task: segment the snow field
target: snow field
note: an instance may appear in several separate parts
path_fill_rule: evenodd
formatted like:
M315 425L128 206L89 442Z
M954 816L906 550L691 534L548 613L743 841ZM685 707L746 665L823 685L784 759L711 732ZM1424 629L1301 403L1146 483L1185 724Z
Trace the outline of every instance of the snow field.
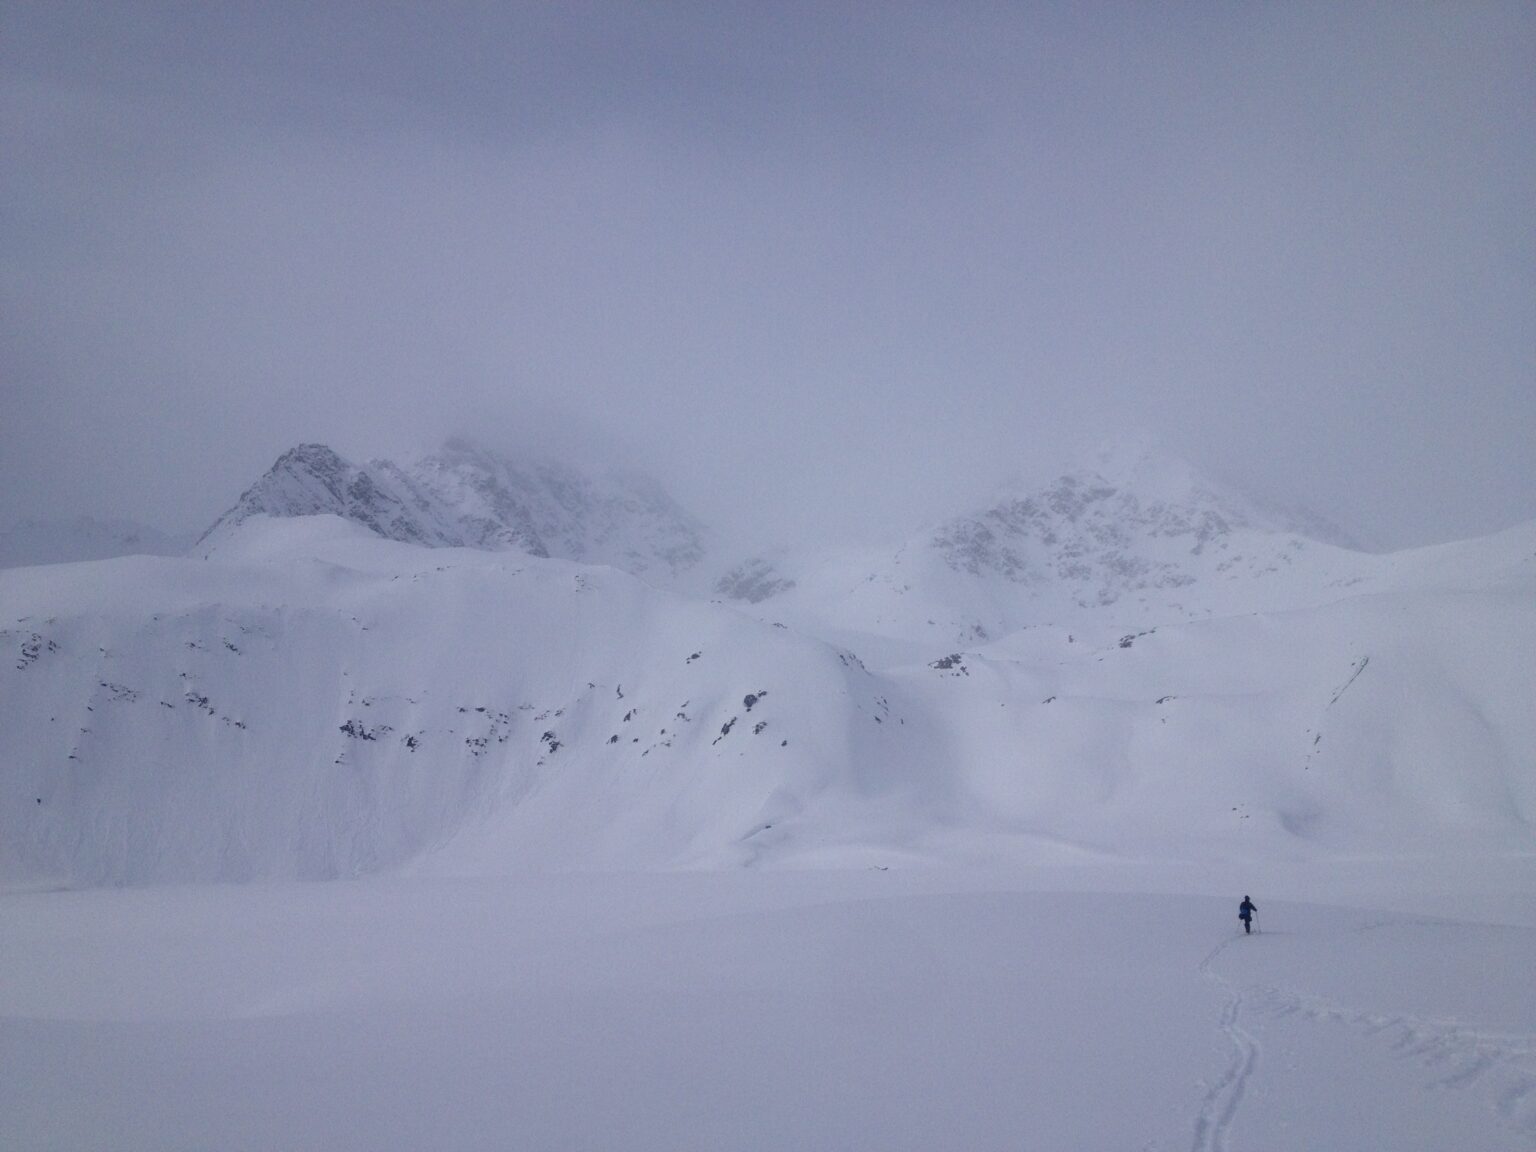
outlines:
M1004 1149L1523 1149L1536 1137L1536 930L1285 901L1256 890L1262 933L1242 938L1231 897L1067 890L1093 881L1070 871L962 874L933 870L632 874L16 893L0 898L0 1145L24 1149L255 1148ZM1128 887L1165 884L1155 869L1121 869L1111 878ZM1378 876L1401 899L1405 880L1388 869Z

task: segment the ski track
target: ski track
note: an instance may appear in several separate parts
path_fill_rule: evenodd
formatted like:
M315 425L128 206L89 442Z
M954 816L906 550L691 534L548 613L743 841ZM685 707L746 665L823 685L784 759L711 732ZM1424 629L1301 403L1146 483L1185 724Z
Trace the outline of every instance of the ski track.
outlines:
M1249 1080L1257 1067L1262 1046L1238 1023L1245 1009L1275 1019L1302 1019L1312 1023L1342 1026L1355 1030L1370 1041L1384 1043L1396 1059L1412 1059L1435 1074L1427 1087L1440 1091L1476 1090L1503 1124L1521 1137L1536 1137L1536 1034L1505 1034L1475 1030L1450 1021L1440 1021L1403 1014L1383 1014L1354 1010L1326 999L1271 986L1257 986L1245 990L1215 970L1214 961L1237 937L1218 944L1200 963L1199 972L1228 992L1219 1023L1231 1042L1235 1053L1226 1071L1206 1093L1196 1120L1191 1152L1227 1152L1228 1133L1240 1107Z
M1233 942L1234 937L1219 944L1200 963L1199 972L1226 990L1228 997L1219 1024L1234 1047L1233 1060L1223 1074L1207 1092L1197 1117L1191 1152L1227 1152L1227 1135L1240 1107L1247 1084L1258 1064L1260 1047L1253 1037L1239 1025L1239 1019L1245 1003L1244 994L1239 987L1216 971L1212 965L1219 954Z
M1450 1022L1425 1019L1403 1014L1382 1014L1352 1010L1322 998L1268 986L1251 989L1248 1003L1257 1011L1276 1019L1293 1018L1354 1029L1372 1041L1385 1043L1394 1058L1414 1060L1435 1074L1428 1086L1434 1090L1473 1090L1483 1097L1503 1124L1521 1137L1536 1136L1536 1035L1483 1032Z

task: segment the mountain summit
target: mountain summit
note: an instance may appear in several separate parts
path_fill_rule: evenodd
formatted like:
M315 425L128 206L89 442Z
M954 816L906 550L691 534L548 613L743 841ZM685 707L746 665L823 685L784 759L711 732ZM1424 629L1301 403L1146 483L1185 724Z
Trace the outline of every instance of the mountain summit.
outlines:
M1208 476L1143 436L1114 440L1087 456L1087 462L1040 486L1010 483L977 507L951 516L891 548L841 549L834 555L804 555L743 567L716 587L721 594L756 603L770 601L775 616L796 621L811 630L836 627L867 634L973 644L1031 624L1066 622L1105 610L1136 620L1189 619L1229 611L1281 608L1325 602L1338 582L1356 579L1367 557L1338 544L1344 537L1321 520L1274 509Z
M1093 589L1092 599L1104 605L1139 589L1181 587L1197 580L1195 560L1210 552L1230 552L1235 533L1249 531L1271 536L1302 536L1300 524L1281 514L1268 512L1240 493L1215 483L1183 460L1161 451L1145 437L1110 442L1093 454L1091 464L1065 473L1041 489L1005 491L985 509L947 519L932 534L931 545L952 569L976 575L998 575L1012 582L1037 585L1059 580Z
M637 574L680 575L704 559L705 528L648 478L613 473L596 478L565 464L548 460L514 460L465 439L452 439L438 452L404 464L381 458L356 466L323 444L303 444L285 453L204 535L199 544L208 548L252 516L291 517L330 514L358 523L384 538L426 546L521 551L531 555L610 565Z

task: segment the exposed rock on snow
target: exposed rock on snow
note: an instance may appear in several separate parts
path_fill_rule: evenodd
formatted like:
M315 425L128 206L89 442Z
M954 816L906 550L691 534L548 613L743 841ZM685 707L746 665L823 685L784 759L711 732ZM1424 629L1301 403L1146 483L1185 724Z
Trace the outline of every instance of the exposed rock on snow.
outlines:
M1058 624L1109 613L1129 624L1202 618L1234 612L1314 606L1361 588L1384 570L1377 557L1329 543L1343 538L1320 520L1275 511L1139 440L1100 451L1090 464L1039 488L1012 484L981 507L949 518L893 548L851 548L796 558L794 585L772 588L774 614L820 634L898 635L936 645L976 644L1027 626ZM748 581L749 601L769 588Z
M722 596L751 603L758 603L787 591L795 587L795 581L780 574L772 560L761 556L748 559L735 566L716 581L715 591Z
M1304 547L1293 522L1265 514L1238 493L1223 490L1181 461L1160 455L1143 443L1126 450L1100 453L1093 468L1065 475L1039 492L1010 492L981 512L948 520L935 531L930 542L950 568L977 576L993 575L1020 584L1066 584L1078 588L1080 601L1108 605L1140 589L1178 589L1197 582L1208 567L1191 562L1209 552L1232 556L1235 535L1242 530L1265 539L1262 549L1266 562L1286 559Z
M357 523L386 539L427 546L505 550L614 566L639 575L654 570L673 577L699 564L705 553L705 529L653 482L633 475L611 475L598 479L555 461L514 461L463 439L454 439L439 452L404 465L383 459L356 466L322 444L304 444L284 454L198 542L205 553L251 516L293 517L332 514Z

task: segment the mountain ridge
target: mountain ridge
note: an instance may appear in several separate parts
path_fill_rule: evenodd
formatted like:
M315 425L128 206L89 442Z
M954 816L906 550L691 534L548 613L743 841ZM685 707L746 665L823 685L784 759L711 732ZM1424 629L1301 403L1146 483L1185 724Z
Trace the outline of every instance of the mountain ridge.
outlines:
M82 884L352 876L405 868L475 873L529 868L732 867L838 859L873 863L1127 853L1162 859L1531 848L1536 817L1536 727L1525 672L1536 635L1536 527L1396 558L1392 579L1342 590L1325 605L1119 628L1102 615L1089 627L1026 628L991 642L927 648L903 665L868 666L854 650L736 609L668 592L607 566L475 549L428 549L383 539L353 520L250 516L210 559L137 557L0 572L0 754L9 785L0 795L0 874L12 880Z
M216 550L221 539L253 516L289 517L330 514L358 523L385 539L431 547L464 547L609 564L638 575L657 570L675 579L704 561L708 531L654 483L629 474L612 473L596 478L557 461L535 459L515 461L461 438L448 440L441 450L404 464L381 458L356 466L322 443L303 444L287 451L201 537L197 545L206 555Z

